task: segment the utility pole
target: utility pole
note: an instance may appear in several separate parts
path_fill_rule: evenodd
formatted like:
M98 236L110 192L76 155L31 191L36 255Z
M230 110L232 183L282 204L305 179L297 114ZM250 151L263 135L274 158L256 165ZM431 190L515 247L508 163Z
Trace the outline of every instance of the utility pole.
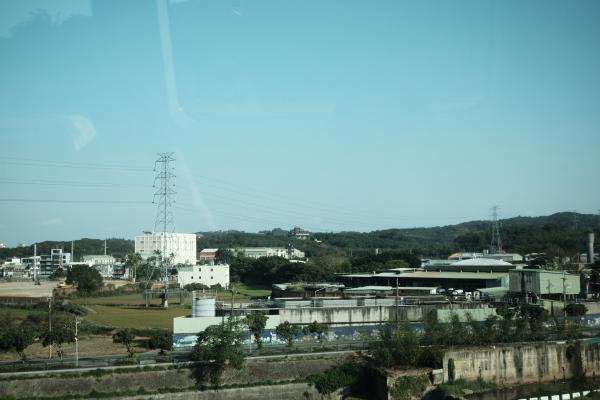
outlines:
M76 316L75 319L75 350L76 364L76 368L80 367L79 366L79 355L78 336L78 326L80 322L78 316Z
M168 153L160 153L159 158L155 163L154 172L156 173L153 187L156 189L154 196L153 203L157 205L157 213L155 221L155 231L161 231L162 241L161 273L164 283L164 294L163 307L168 308L168 294L169 278L170 260L167 256L169 247L167 242L174 230L174 219L172 210L172 206L175 202L174 197L176 193L174 189L175 184L174 181L175 177L173 164L175 161L172 151Z
M232 295L231 305L231 309L230 316L232 322L233 320L233 316L234 300L235 290L233 284L231 289Z
M565 323L566 323L566 319L567 315L566 310L566 273L563 269L563 275L562 279L563 283L563 315Z
M51 338L52 338L52 324L51 313L52 297L49 297L48 300L48 305L49 309L48 313L49 325L49 333ZM51 339L51 340L49 348L49 359L53 358L52 357L53 340Z
M75 261L74 254L74 241L71 241L71 261L73 262Z
M398 277L396 277L396 288L395 292L396 310L396 326L398 329L399 325L399 296L398 291L399 293L398 286Z
M34 280L34 284L38 285L38 279L39 281L37 270L37 244L34 243L34 247L33 266Z
M105 238L104 243L104 254L106 257L107 253L107 242Z

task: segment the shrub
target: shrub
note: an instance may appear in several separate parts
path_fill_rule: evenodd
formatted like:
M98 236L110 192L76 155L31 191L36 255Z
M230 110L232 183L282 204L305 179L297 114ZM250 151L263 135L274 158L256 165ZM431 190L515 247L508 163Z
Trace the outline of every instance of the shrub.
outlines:
M408 400L416 398L421 398L423 393L429 385L429 381L427 377L423 376L403 376L397 379L390 391L391 398L395 400Z
M454 382L455 378L455 364L453 358L450 358L448 361L448 379L450 383Z
M320 374L312 375L307 378L309 383L313 384L320 394L328 394L333 392L342 387L352 386L358 380L360 373L358 368L350 364L344 364L335 366L327 370Z

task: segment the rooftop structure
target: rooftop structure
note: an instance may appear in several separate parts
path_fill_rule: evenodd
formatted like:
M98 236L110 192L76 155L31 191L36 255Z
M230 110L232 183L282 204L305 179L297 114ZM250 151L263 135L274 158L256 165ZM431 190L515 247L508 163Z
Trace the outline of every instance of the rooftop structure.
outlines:
M210 287L217 285L225 288L229 287L230 279L230 268L228 264L224 264L210 265L207 264L203 265L189 265L179 266L177 269L177 281L180 287L182 287L188 284L197 283Z
M201 250L198 256L198 261L202 263L207 263L214 262L217 253L219 249L217 248L207 248Z
M299 227L294 227L290 232L291 236L297 239L304 240L309 239L311 233Z

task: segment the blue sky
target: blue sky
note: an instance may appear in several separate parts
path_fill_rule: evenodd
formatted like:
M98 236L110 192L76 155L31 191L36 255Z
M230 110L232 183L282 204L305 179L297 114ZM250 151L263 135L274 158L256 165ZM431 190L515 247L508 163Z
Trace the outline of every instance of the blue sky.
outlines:
M175 216L176 230L187 232L222 229L259 230L299 225L312 230L330 231L442 225L489 217L490 206L499 204L502 216L543 215L559 211L599 212L598 166L600 107L600 3L593 1L278 1L274 0L198 1L62 1L4 0L0 5L0 243L12 245L48 239L65 240L82 237L128 237L154 226L153 164L159 152L175 151L178 195Z

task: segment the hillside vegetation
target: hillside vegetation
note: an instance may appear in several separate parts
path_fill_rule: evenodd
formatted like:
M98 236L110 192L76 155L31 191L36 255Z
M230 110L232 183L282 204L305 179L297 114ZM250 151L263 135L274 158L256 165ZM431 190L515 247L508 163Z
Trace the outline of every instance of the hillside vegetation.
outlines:
M385 251L411 252L422 256L444 257L456 251L481 251L489 246L491 235L490 221L471 221L460 224L426 228L391 229L368 232L313 233L313 237L322 242L298 240L283 234L281 229L257 233L248 233L237 231L202 232L202 237L198 239L198 248L221 248L253 246L273 246L284 247L290 244L303 251L310 257L330 255L347 256L358 256L373 253L375 247ZM552 256L570 256L586 249L586 233L591 230L600 235L600 215L561 212L549 216L533 217L518 217L501 220L501 233L504 249L508 252L526 253L535 252L545 252Z
M239 231L200 232L197 242L199 250L205 248L261 247L286 247L290 244L306 253L307 257L345 257L362 256L373 253L376 248L386 251L407 252L428 257L444 257L456 251L480 251L489 247L491 232L489 221L472 221L454 225L424 228L388 229L369 232L351 232L313 233L313 238L321 241L307 240L299 240L288 236L287 231L278 228L258 233L250 233ZM591 214L582 214L571 212L561 212L549 216L531 217L518 217L501 220L501 234L504 249L508 252L524 253L537 252L546 252L550 256L572 256L579 252L586 252L586 233L593 230L600 241L600 216ZM86 254L104 254L104 241L99 239L84 239L75 240L75 260ZM107 252L118 258L123 257L134 250L133 240L112 238L107 240ZM0 249L0 259L31 256L33 252L33 245L22 247ZM62 248L66 251L70 251L71 241L46 241L38 243L38 254L48 254L51 248Z

